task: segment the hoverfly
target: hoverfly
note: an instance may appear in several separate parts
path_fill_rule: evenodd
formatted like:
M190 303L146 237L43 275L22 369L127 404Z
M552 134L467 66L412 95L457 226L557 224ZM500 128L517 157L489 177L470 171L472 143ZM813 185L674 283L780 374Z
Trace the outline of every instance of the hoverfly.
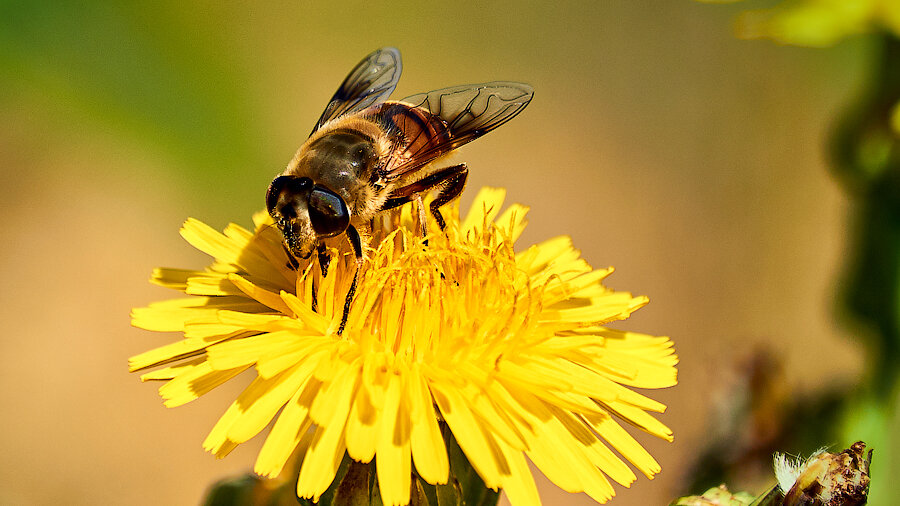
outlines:
M399 81L402 66L399 50L389 47L374 51L353 68L329 102L307 140L298 150L283 173L270 182L266 197L267 209L282 234L288 255L304 260L317 251L321 273L326 275L330 259L322 240L344 234L348 237L357 261L356 272L346 299L338 334L342 333L355 290L363 257L363 245L358 228L366 227L377 214L412 201L417 202L423 237L425 233L425 213L422 196L430 191L438 191L428 208L442 230L446 226L439 208L461 195L469 171L465 163L435 168L434 163L446 154L504 124L524 109L532 99L533 90L529 85L513 82L496 82L450 87L408 97L400 101L386 101Z

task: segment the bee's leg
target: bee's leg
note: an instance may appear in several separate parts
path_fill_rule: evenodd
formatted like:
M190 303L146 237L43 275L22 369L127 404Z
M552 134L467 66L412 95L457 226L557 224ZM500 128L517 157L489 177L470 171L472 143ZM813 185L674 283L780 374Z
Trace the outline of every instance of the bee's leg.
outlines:
M328 254L326 247L323 243L319 243L316 250L320 273L323 281L327 274L331 258ZM317 293L315 277L312 277L312 293L311 308L315 313L317 310Z
M410 195L397 197L393 196L396 193L392 193L390 197L386 200L380 211L385 211L399 207L413 200L414 196Z
M323 278L327 276L328 270L330 264L331 258L327 251L324 243L319 243L316 250L317 255L319 263L321 274Z
M346 232L354 252L356 263L353 279L349 290L346 297L342 313L341 321L338 330L338 335L342 334L346 325L350 309L357 287L359 272L362 266L363 258L362 245L360 235L354 226L350 225Z
M415 195L413 200L416 202L416 206L418 211L418 216L420 227L420 232L422 237L425 241L426 246L427 244L427 239L425 239L427 237L427 220L425 208L422 197L421 192Z
M399 194L394 191L382 207L380 211L384 211L396 208L409 202L415 201L416 203L419 216L419 222L421 226L421 234L423 238L427 235L427 226L425 208L422 200L421 193L412 193L402 196L395 196ZM415 182L413 184L398 190L399 191L408 190L410 187L415 186ZM427 240L425 242L427 246Z
M447 227L444 219L439 210L439 208L458 197L464 190L468 174L468 169L466 163L464 163L444 169L441 171L446 173L445 179L441 182L445 182L437 196L430 204L430 210L439 226L442 231Z
M282 241L282 246L286 255L288 259L288 263L287 266L291 269L296 271L299 267L299 263L290 251L286 244Z
M381 210L386 210L399 206L417 198L423 193L438 187L442 187L434 201L429 206L432 214L442 231L446 226L445 220L438 209L444 205L459 196L464 189L468 173L468 169L465 163L464 163L442 169L424 178L392 192Z

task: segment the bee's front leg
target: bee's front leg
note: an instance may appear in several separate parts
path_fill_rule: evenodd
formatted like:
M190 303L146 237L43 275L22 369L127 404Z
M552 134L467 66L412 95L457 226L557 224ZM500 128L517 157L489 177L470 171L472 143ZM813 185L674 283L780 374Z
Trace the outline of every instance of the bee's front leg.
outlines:
M321 273L321 275L323 278L327 276L328 270L330 264L331 258L324 243L319 243L316 251Z
M290 250L286 244L282 241L282 246L288 260L286 266L290 269L296 271L299 269L299 263Z
M317 246L316 250L320 273L323 280L327 275L331 258L324 243L320 242ZM315 278L314 276L312 279L312 293L311 308L315 313L317 310L317 292Z
M362 267L363 259L362 243L360 235L354 226L350 225L347 230L346 233L354 252L356 265L352 282L347 294L343 308L341 320L338 330L338 335L342 334L345 328L351 306L356 290L360 271Z

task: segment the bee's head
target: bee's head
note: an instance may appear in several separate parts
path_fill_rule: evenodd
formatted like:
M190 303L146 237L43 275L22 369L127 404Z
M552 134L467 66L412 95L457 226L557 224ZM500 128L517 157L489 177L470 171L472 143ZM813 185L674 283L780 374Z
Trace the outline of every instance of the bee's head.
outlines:
M308 258L320 239L336 236L346 231L350 223L350 214L346 204L342 198L327 188L314 184L310 178L287 175L277 177L269 186L266 200L268 211L284 236L285 243L292 254L300 258Z

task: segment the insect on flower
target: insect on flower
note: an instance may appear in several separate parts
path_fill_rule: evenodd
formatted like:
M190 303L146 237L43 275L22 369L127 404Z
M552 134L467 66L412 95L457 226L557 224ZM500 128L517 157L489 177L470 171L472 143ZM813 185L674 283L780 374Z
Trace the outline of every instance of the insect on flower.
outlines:
M468 169L465 163L439 168L435 163L450 152L504 124L524 109L533 98L533 89L527 84L500 81L451 87L411 96L399 101L386 101L398 83L401 72L401 56L396 48L382 48L370 54L354 67L329 102L307 141L301 146L282 174L269 185L266 198L268 212L283 235L285 248L294 258L307 259L315 249L322 274L327 274L330 257L323 240L346 233L356 259L356 272L347 295L338 333L342 333L354 294L363 257L363 241L358 229L371 228L371 221L378 214L412 201L416 201L423 238L427 229L423 195L431 191L439 192L429 206L430 213L443 231L445 224L440 208L460 195L466 183Z

